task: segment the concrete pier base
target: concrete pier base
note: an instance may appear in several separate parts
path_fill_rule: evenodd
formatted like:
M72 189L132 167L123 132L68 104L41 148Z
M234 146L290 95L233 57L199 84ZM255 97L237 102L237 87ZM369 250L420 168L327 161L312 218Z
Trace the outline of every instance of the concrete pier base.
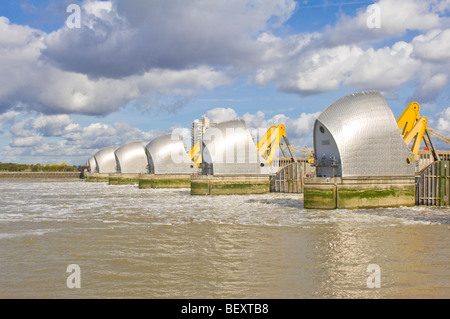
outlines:
M410 206L415 206L415 181L414 177L384 177L380 178L315 178L305 179L304 192L304 208L319 209L334 209L336 208L349 209L387 207Z
M86 176L86 182L108 182L109 180L109 174L99 173L87 173Z
M109 178L108 181L110 185L131 185L138 184L140 174L109 174Z
M191 195L223 195L246 194L264 194L270 192L270 175L219 175L221 176L214 175L195 175L191 177Z
M189 174L146 174L140 176L138 183L140 189L151 188L189 188L191 185L191 175Z

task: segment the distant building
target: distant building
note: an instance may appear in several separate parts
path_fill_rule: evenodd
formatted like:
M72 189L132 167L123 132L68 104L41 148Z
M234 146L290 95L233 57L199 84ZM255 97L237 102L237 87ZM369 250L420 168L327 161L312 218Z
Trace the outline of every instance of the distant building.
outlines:
M201 119L197 119L192 123L191 138L191 148L193 148L196 143L202 139L202 135L206 130L208 128L216 125L217 123L210 122L209 118L208 117L204 117Z

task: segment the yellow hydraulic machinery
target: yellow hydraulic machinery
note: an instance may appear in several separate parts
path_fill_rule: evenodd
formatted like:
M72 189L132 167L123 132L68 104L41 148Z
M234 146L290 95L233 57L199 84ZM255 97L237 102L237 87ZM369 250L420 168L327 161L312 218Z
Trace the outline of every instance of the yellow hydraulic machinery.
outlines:
M432 153L435 161L439 160L428 133L427 118L423 116L420 116L420 105L416 102L411 102L407 107L397 121L398 126L401 131L401 134L406 144L408 145L414 140L411 150L414 154L416 160L419 150L422 139L424 140L427 147Z
M296 162L297 160L291 147L288 139L285 132L285 128L284 124L281 124L277 126L271 126L263 136L257 143L257 149L260 155L267 160L270 165L276 152L276 151L280 145L282 139L283 139L293 161ZM280 148L284 156L288 157L282 148Z
M314 153L306 146L304 147L306 148L308 152L305 154L312 157L314 157Z
M409 133L416 123L416 122L420 117L419 113L420 109L419 103L415 102L411 102L403 112L401 116L398 118L397 123L400 130L402 130L402 134L403 138L407 133Z
M427 130L429 134L435 137L448 144L450 144L450 139L430 129Z
M291 146L290 148L295 151L302 154L307 156L308 157L307 162L311 164L315 163L314 162L314 153L306 146L305 145L306 151L295 147ZM281 149L285 157L287 157L282 147L279 149ZM285 146L283 143L280 143L280 146Z
M196 141L198 142L194 145L190 151L190 158L196 165L198 168L202 161L200 143L200 141Z

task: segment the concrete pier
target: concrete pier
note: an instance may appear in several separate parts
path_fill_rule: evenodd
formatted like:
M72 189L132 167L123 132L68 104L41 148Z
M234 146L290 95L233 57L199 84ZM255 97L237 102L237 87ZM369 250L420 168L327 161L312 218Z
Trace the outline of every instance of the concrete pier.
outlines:
M334 209L336 208L349 209L408 206L415 206L415 181L414 177L395 177L347 178L336 177L334 178L311 178L305 179L304 192L304 208L321 209Z
M86 181L89 182L108 182L109 180L109 174L107 173L87 173L86 176Z
M191 174L144 174L140 176L138 181L139 189L152 188L189 188L191 185Z
M131 185L138 184L139 182L139 176L142 174L127 174L117 173L115 174L109 174L109 176L108 181L110 185Z
M191 195L223 195L246 194L264 194L270 192L270 175L195 175L191 177Z

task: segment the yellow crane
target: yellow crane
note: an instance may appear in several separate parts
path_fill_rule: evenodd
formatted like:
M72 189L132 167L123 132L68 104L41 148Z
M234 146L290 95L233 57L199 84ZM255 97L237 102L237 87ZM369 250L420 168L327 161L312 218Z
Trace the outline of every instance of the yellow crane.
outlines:
M448 144L450 144L450 139L430 129L428 129L429 134L435 137Z
M428 148L432 153L435 161L439 160L438 156L434 148L428 133L429 131L427 124L428 121L426 117L420 115L420 105L416 102L411 102L407 107L397 121L398 126L402 136L407 146L414 140L411 150L414 154L416 160L420 147L421 141L423 140Z
M285 126L281 124L277 126L271 126L263 136L258 142L256 146L259 154L271 164L276 151L280 145L283 138L293 161L297 160L294 154L291 146L285 132ZM199 140L190 151L190 158L198 167L202 161L200 144ZM288 157L282 148L280 148L283 153L285 157ZM309 149L307 150L311 153Z
M310 157L314 157L314 155L312 151L306 146L305 145L306 151L305 150L299 149L295 147L291 146L292 149L302 154L306 155Z
M267 160L270 165L276 152L276 151L280 145L282 139L284 139L285 144L294 162L297 160L291 147L288 139L285 132L285 128L284 124L280 124L277 126L271 126L267 131L261 138L257 143L256 147L260 155ZM280 148L286 158L287 154Z
M190 158L196 165L197 167L197 169L202 161L201 150L200 145L200 141L196 141L198 142L194 145L190 151Z
M295 151L304 155L308 156L309 158L307 159L308 163L313 164L314 162L314 153L306 146L305 145L306 151L295 147L293 146L291 146L291 149ZM285 157L287 157L285 153L286 152L283 152L283 148L281 148L281 149ZM280 146L284 146L284 144L282 143L280 143Z

